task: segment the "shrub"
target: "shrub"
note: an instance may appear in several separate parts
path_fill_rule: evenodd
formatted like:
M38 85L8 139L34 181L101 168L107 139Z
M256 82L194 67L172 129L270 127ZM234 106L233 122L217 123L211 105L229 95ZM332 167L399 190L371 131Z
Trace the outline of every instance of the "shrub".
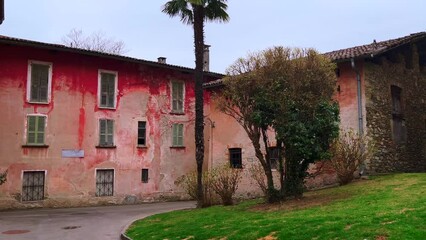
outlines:
M242 177L241 172L243 171L240 169L229 168L229 164L225 164L227 165L220 166L214 169L211 173L211 186L214 192L219 195L222 200L223 205L233 205L233 197L238 187L238 185Z
M1 185L7 181L7 169L5 172L1 173L0 174L0 185Z
M352 130L341 130L339 137L333 143L331 149L333 156L331 159L331 162L336 172L339 179L340 184L343 185L350 183L354 177L354 173L361 164L364 164L365 161L370 158L373 153L374 149L373 142L366 136L361 136L356 132Z
M186 193L193 199L197 200L197 173L198 172L194 171L180 177L176 180L175 184L183 188ZM219 204L219 200L217 195L215 193L212 188L212 180L211 173L207 171L206 170L203 174L203 189L204 205L201 207L205 207Z
M249 168L248 168L251 179L258 185L262 192L264 196L264 197L268 196L268 191L265 173L261 164L259 163L255 163L251 164Z

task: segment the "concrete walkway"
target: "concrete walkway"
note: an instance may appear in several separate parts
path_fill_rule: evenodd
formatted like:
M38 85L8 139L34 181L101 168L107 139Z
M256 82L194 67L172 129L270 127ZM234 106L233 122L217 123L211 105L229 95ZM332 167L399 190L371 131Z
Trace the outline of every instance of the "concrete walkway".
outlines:
M195 202L168 202L166 203L150 203L138 205L120 206L110 206L79 208L57 209L44 209L22 210L8 211L0 212L0 239L11 240L52 240L56 239L67 240L81 240L85 239L104 240L115 240L119 239L121 232L127 225L136 220L142 218L155 214L175 210L195 207Z

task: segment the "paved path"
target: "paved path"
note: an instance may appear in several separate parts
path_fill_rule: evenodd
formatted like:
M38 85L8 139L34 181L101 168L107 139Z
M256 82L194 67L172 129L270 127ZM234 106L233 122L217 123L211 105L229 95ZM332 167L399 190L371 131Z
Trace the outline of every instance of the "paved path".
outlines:
M79 208L57 209L44 209L20 210L0 212L0 239L11 240L52 240L56 239L67 240L81 240L85 239L104 240L117 240L122 230L129 224L135 220L154 214L180 209L191 208L195 207L195 202L168 202L166 203L153 203L137 205L121 206L110 206Z

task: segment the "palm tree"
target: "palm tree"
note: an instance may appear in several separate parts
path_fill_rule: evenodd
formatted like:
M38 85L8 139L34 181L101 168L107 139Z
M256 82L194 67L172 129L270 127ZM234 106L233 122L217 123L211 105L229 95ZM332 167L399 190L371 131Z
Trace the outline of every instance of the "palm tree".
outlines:
M204 133L203 92L202 83L203 85L203 66L204 36L204 21L213 21L226 22L230 19L227 13L227 0L171 0L164 5L162 11L172 17L179 16L184 24L193 25L194 35L195 57L195 116L195 138L196 152L195 156L197 165L197 203L198 207L202 207L204 202L203 196L202 173L202 167L204 159Z

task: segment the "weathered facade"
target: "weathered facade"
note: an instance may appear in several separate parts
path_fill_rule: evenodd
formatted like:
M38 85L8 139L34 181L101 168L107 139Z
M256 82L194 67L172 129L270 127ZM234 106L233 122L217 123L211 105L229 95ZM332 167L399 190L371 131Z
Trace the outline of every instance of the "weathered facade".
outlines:
M166 199L178 199L186 196L175 184L176 179L195 168L194 151L194 97L193 70L171 65L69 48L59 45L54 45L4 37L0 37L0 100L3 111L0 121L0 133L2 138L0 146L0 171L8 170L7 182L0 186L0 208L10 208L34 206L72 206L113 203L130 203ZM223 76L219 74L206 73L206 80L213 80ZM210 101L206 95L206 105Z
M404 37L380 42L375 41L371 44L331 52L325 54L338 63L338 91L336 95L340 105L342 126L348 128L352 128L359 131L358 99L356 71L358 71L361 85L360 94L362 102L360 106L363 131L372 138L375 144L376 153L367 165L367 171L372 174L377 173L400 172L426 172L426 44L426 33L422 32Z
M161 63L70 48L59 45L42 43L0 36L0 101L3 111L0 121L0 172L8 170L8 181L0 187L0 208L14 208L40 206L45 207L132 203L147 201L178 199L187 197L175 183L178 178L195 169L193 69ZM337 63L338 84L335 97L340 106L342 127L362 131L371 136L376 144L377 152L366 166L369 173L413 171L426 171L426 33L419 33L405 37L332 52L325 54ZM260 194L259 188L251 178L248 169L257 162L252 145L245 132L235 120L219 111L211 97L213 92L222 87L221 74L206 72L205 111L205 169L224 164L243 170L243 179L238 190L238 195L248 197ZM319 187L337 182L335 174L327 170L321 177L306 180L309 187Z

